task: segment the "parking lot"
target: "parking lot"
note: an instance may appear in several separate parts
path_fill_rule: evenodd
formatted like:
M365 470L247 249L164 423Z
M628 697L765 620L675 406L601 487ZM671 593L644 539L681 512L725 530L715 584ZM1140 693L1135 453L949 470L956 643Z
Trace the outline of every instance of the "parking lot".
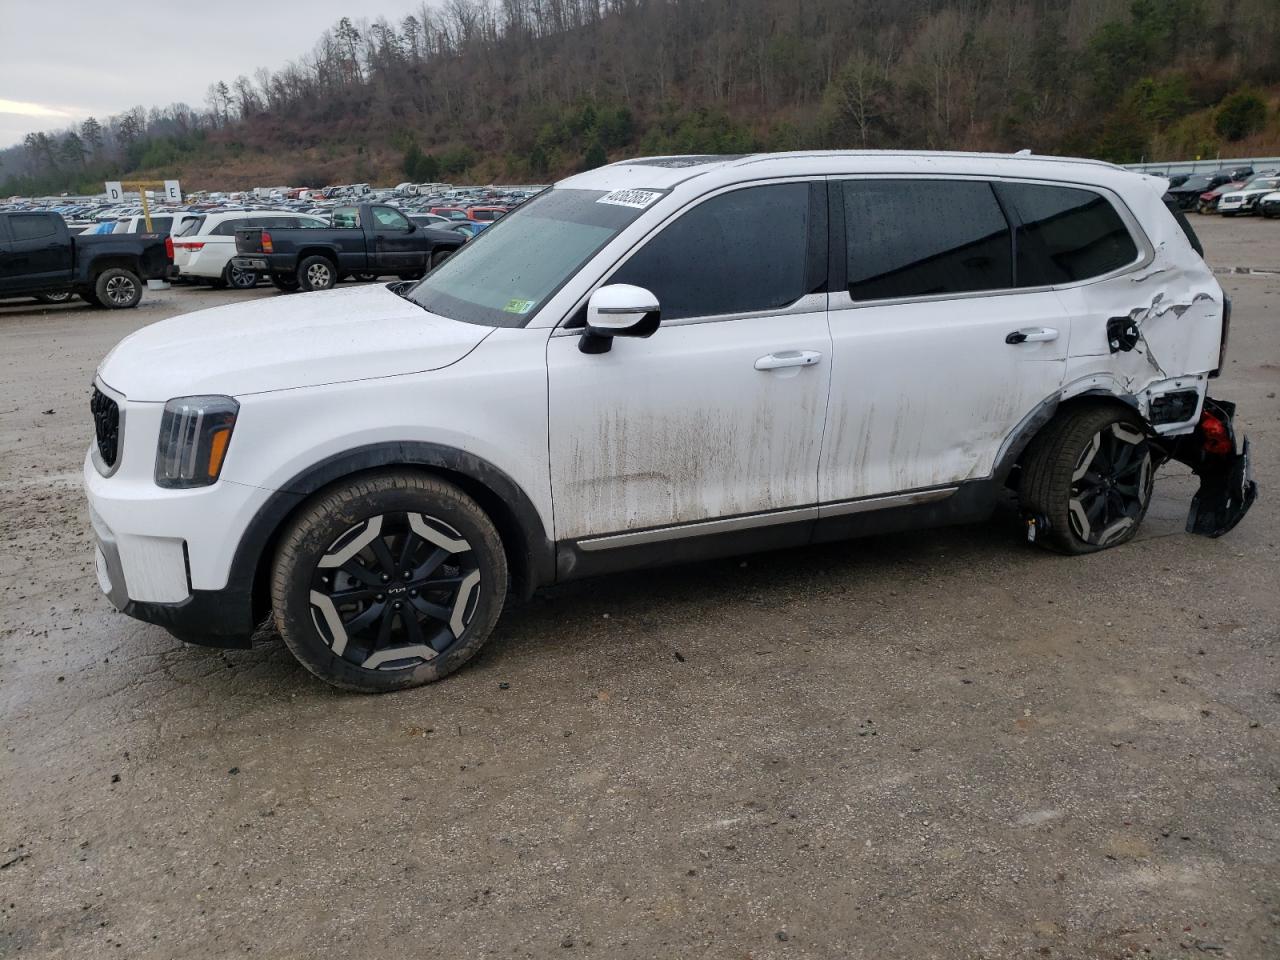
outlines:
M1084 558L1058 557L1024 545L1012 511L987 524L781 552L576 583L510 607L478 660L446 682L386 697L344 696L309 676L277 641L244 652L193 648L115 612L98 592L78 471L93 430L86 405L93 368L114 343L137 327L205 306L281 293L180 288L149 292L136 311L0 304L0 726L0 957L855 957L1275 957L1280 955L1280 516L1273 493L1280 466L1280 275L1226 271L1219 277L1235 303L1229 362L1214 395L1239 402L1239 421L1251 436L1262 497L1238 529L1216 541L1181 531L1195 479L1180 465L1162 472L1150 517L1136 543ZM1215 267L1280 271L1280 223L1192 217Z

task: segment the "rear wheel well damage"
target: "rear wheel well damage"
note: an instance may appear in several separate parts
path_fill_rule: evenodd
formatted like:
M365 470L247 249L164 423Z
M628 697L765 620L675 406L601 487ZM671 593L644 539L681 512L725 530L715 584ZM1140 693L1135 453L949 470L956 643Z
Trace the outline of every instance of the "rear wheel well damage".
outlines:
M1149 425L1141 415L1136 399L1098 391L1091 391L1062 400L1055 396L1044 401L1016 427L997 460L995 478L1014 490L1018 489L1024 464L1037 439L1048 435L1065 419L1087 409L1111 407L1118 411L1137 415L1149 431Z
M1160 436L1132 397L1091 391L1057 402L1051 399L1027 416L1007 442L994 477L1019 492L1027 462L1039 447L1038 440L1052 441L1066 420L1090 411L1110 409L1139 423L1160 459L1155 466L1173 459L1186 465L1201 479L1201 485L1192 500L1186 524L1186 531L1216 538L1232 529L1250 508L1258 492L1250 471L1248 439L1238 438L1233 421L1235 404L1205 396L1202 418L1193 431L1175 436Z
M270 573L276 549L285 530L304 505L338 484L371 474L397 469L415 470L450 482L472 498L488 516L498 531L507 559L513 593L525 598L554 579L554 549L529 498L508 476L485 462L462 452L427 444L390 444L386 449L374 448L352 452L314 466L281 489L258 512L241 541L233 562L232 578L242 577L250 582L254 623L261 623L271 612Z

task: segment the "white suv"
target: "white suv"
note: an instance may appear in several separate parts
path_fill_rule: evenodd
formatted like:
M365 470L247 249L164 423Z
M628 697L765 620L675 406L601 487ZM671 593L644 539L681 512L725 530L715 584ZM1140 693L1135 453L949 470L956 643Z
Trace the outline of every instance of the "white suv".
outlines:
M815 153L629 160L566 179L503 218L422 280L220 307L154 324L123 340L99 366L92 401L97 436L84 466L101 586L118 608L194 642L241 646L268 616L304 666L339 687L381 692L442 678L475 655L496 624L507 593L604 572L986 517L1007 486L1018 491L1028 538L1068 553L1092 552L1131 539L1147 509L1156 467L1173 457L1202 476L1187 529L1216 537L1242 518L1257 492L1232 424L1233 404L1206 397L1225 345L1229 306L1188 229L1161 201L1167 182L1092 161L965 154Z
M235 230L259 227L266 229L321 228L329 226L327 221L319 217L288 211L232 211L204 214L188 222L181 231L174 234L174 261L181 277L210 283L216 287L230 287L236 289L249 289L257 285L259 277L255 272L236 269L230 261L237 255Z

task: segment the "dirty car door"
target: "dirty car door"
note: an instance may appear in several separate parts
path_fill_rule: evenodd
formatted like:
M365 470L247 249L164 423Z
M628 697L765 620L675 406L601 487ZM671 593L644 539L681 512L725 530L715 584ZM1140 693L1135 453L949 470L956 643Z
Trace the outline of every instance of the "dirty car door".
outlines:
M1063 381L1070 331L1062 305L1049 287L1019 287L1014 275L1012 231L990 183L977 179L867 179L832 181L834 235L844 234L843 278L834 278L830 318L834 351L831 400L820 474L820 498L825 504L945 486L989 476L1003 442L1025 416L1058 391ZM823 515L843 509L824 506Z
M581 353L577 331L565 328L549 339L550 449L556 537L561 542L648 529L658 541L719 529L667 529L732 516L736 530L775 525L813 511L819 449L830 377L830 342L826 318L826 185L790 182L735 189L706 199L659 230L603 282L634 284L654 292L661 308L661 327L648 339L617 339L607 354ZM797 515L778 512L805 507Z

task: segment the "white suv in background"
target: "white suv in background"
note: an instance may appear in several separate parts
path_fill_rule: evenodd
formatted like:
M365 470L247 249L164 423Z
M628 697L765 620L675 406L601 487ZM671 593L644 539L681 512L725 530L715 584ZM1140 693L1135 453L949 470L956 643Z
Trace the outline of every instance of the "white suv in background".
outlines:
M236 255L235 230L258 227L269 229L328 227L328 222L320 217L288 211L234 211L204 214L188 222L181 232L173 234L174 260L181 278L196 279L218 286L228 286L238 289L252 288L259 280L257 273L234 269L230 262Z
M1174 458L1202 477L1187 529L1216 537L1241 520L1257 493L1229 403L1206 395L1224 351L1230 307L1188 228L1161 201L1168 182L1098 162L999 155L864 152L641 159L616 163L564 180L500 220L423 280L226 306L149 325L119 343L98 368L92 405L97 435L84 464L101 587L119 609L193 642L241 646L268 616L306 668L338 687L377 692L442 678L474 656L495 626L507 595L591 574L987 517L1010 486L1018 493L1028 539L1067 553L1088 553L1130 540L1147 510L1156 468Z

